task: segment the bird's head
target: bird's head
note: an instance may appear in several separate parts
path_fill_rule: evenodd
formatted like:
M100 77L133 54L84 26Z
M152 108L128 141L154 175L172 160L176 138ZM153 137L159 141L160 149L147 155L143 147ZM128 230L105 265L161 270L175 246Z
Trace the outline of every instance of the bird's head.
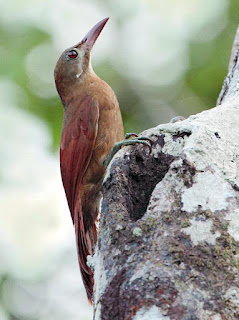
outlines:
M96 24L85 36L80 43L65 50L60 57L57 62L54 72L55 81L57 89L60 95L61 96L65 90L77 82L83 80L84 76L87 72L91 72L91 67L90 54L95 42L103 29L109 18L105 18Z

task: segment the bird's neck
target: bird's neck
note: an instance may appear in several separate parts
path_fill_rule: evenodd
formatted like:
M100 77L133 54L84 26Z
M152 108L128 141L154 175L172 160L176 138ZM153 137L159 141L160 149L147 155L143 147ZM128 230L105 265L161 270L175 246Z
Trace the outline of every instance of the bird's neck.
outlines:
M66 107L70 105L72 101L78 98L87 91L90 84L98 78L96 74L94 72L92 68L90 68L85 71L82 74L79 78L74 79L73 84L72 81L68 82L63 80L58 87L58 92L62 101L62 103L65 109Z

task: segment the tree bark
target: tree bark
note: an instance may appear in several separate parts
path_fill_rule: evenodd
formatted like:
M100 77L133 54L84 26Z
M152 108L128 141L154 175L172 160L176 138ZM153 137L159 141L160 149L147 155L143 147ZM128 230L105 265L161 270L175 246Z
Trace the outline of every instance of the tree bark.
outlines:
M228 73L218 100L218 106L190 117L184 121L160 125L141 134L153 140L153 151L149 154L147 147L141 145L125 147L112 160L105 179L99 229L99 237L95 256L88 261L95 271L94 320L197 320L224 320L239 319L239 97L238 93L239 69L239 32L237 32Z

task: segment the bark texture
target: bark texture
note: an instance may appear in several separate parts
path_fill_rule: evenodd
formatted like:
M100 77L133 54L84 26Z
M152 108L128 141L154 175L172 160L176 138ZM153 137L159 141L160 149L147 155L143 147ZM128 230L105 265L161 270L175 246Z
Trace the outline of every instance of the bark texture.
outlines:
M142 135L150 137L153 142L152 154L148 154L148 148L138 145L123 148L113 159L104 182L104 197L102 203L99 232L99 238L95 256L88 261L95 271L94 320L224 320L239 319L239 92L239 66L238 53L239 33L237 33L228 74L218 101L219 106L190 117L184 121L166 124L144 131Z

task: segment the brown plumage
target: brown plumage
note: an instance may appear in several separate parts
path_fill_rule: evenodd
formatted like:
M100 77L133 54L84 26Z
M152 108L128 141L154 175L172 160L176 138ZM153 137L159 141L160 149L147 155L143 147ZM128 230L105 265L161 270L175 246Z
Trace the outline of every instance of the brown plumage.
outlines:
M102 181L105 173L105 169L103 163L109 153L116 142L123 139L123 125L120 111L117 99L113 91L108 84L96 76L91 66L90 59L90 52L95 42L102 30L108 20L108 18L101 21L93 27L80 43L64 51L59 59L55 68L55 83L64 108L64 115L60 151L60 159L62 179L71 215L75 229L79 263L83 281L90 303L92 299L94 281L92 271L87 265L86 261L88 255L92 255L97 238L96 224L101 196Z

